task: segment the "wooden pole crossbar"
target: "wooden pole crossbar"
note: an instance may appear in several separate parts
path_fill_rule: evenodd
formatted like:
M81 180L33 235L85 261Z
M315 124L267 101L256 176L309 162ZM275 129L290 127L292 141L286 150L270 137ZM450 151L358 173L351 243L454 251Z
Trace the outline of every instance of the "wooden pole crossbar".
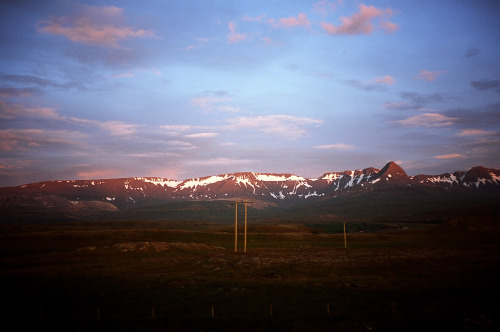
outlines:
M245 216L244 223L245 221L244 232L244 253L246 253L247 243L247 205L248 203L252 204L253 202L245 200L246 201L235 201L235 252L237 252L238 244L237 245L238 225L238 204L244 204L245 206Z

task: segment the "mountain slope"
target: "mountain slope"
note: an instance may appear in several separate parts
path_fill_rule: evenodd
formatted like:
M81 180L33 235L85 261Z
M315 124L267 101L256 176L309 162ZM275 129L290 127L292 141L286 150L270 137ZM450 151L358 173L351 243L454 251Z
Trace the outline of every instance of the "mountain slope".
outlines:
M37 211L41 219L62 220L85 219L131 209L179 202L213 200L250 200L254 202L253 208L264 210L272 208L288 209L302 205L306 208L319 210L319 215L336 215L332 206L350 206L367 214L382 215L384 209L394 212L398 209L407 209L412 203L431 206L440 201L456 201L459 194L465 197L476 195L498 199L500 191L500 171L477 166L466 172L457 172L438 175L426 175L408 176L400 166L391 161L379 169L371 167L359 170L327 173L316 179L307 179L298 175L247 172L226 174L189 179L181 181L169 179L148 177L90 180L49 181L14 187L0 188L0 212L7 217L7 222L13 222L12 215L17 220L37 220Z

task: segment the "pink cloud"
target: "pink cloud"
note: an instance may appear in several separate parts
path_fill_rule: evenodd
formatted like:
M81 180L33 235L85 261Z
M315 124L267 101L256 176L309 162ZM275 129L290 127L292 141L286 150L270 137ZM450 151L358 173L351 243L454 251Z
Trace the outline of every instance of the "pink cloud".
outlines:
M403 120L397 121L395 122L405 126L413 126L434 127L442 127L449 126L453 125L453 124L456 119L437 113L423 113L425 114L416 115Z
M423 79L430 82L430 81L434 81L442 74L447 73L444 71L435 71L421 70L421 71L418 75L414 76L417 79Z
M400 27L394 23L387 21L382 21L381 24L381 26L386 32L391 33L395 32L395 31Z
M247 34L237 33L236 30L236 24L232 21L228 23L228 27L230 32L228 38L228 43L233 44L233 43L237 43L245 40L249 37L248 36Z
M323 145L318 146L314 146L315 149L328 149L343 150L347 150L355 148L355 146L353 145L341 143L339 143L335 144Z
M343 0L339 0L335 2L330 2L326 0L322 0L314 4L314 11L321 13L321 14L325 15L336 10L337 6L343 3Z
M210 132L202 132L204 133L199 133L184 135L184 137L189 138L213 138L219 135L218 133Z
M120 172L120 171L116 170L106 169L94 169L96 170L82 171L77 172L77 176L80 178L92 179L101 178L105 178L119 176Z
M464 129L458 134L456 135L464 137L469 136L483 136L496 134L494 132L478 129Z
M71 17L65 16L39 22L38 32L61 36L63 36L74 42L97 46L114 48L119 47L119 42L125 40L132 38L155 38L154 32L150 30L136 29L121 24L123 9L111 6L105 7L93 7L87 6L80 16L76 17Z
M459 154L445 154L447 155L442 155L434 156L434 158L443 160L444 159L454 159L463 158L467 158L466 156Z
M121 121L106 121L108 122L103 122L99 124L100 127L105 130L109 132L111 135L116 136L126 136L130 135L135 134L138 128L138 125L125 123Z
M256 22L260 23L265 19L265 15L261 15L256 17L244 16L243 19L244 21L251 22Z
M260 115L262 116L240 117L227 120L228 124L225 129L233 131L248 130L254 130L277 136L280 136L290 140L294 140L300 138L308 133L307 126L313 125L320 126L324 121L311 118L303 117L299 117L288 115Z
M359 7L359 11L350 17L340 17L341 22L341 26L336 26L332 23L321 22L321 24L324 30L329 34L344 34L351 35L370 34L373 30L373 25L372 20L378 16L381 20L381 27L385 30L391 32L397 30L397 24L383 20L387 15L389 17L393 15L393 11L389 9L384 10L376 8L373 6L367 6L362 3Z
M44 107L29 108L19 105L10 103L0 100L0 119L12 119L24 116L30 117L59 119L60 117L56 110L52 108Z
M66 130L54 130L32 129L2 129L0 132L0 151L30 151L41 146L49 147L52 146L70 146L74 147L80 145L81 140L85 138L85 134L76 131Z
M375 78L374 82L380 84L393 85L394 83L394 78L390 76L383 76L381 77Z
M302 26L307 27L310 25L310 21L308 19L306 14L302 13L301 13L296 17L283 18L279 19L279 23L274 23L274 20L270 20L270 22L273 26L294 27Z

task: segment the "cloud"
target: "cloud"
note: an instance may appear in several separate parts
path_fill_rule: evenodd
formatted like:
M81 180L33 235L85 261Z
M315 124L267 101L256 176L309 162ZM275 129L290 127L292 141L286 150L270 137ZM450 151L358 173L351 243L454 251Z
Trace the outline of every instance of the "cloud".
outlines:
M277 27L306 27L310 26L310 22L308 19L306 14L302 13L301 13L296 17L280 18L277 22L273 19L270 19L269 22L272 26Z
M385 103L381 106L385 109L394 110L413 110L415 109L414 105L411 104L406 102L388 102L386 103Z
M465 57L470 58L471 58L480 54L480 49L476 47L472 47L468 49L465 54Z
M386 91L387 89L386 87L379 84L376 84L364 83L357 80L345 80L343 82L352 87L358 88L358 89L366 91Z
M0 88L0 97L5 98L29 97L30 96L34 93L35 93L37 89L31 88L17 88L7 87L5 88Z
M199 133L184 135L184 137L189 138L211 138L215 137L219 135L218 133L208 132L202 132L204 133Z
M66 129L58 130L30 129L0 129L0 151L11 151L20 152L33 151L42 152L41 149L45 148L65 146L76 146L80 145L80 141L88 136L77 131L65 130Z
M178 140L170 140L166 142L166 144L175 149L186 150L195 149L196 147L196 146L189 142Z
M182 48L182 50L189 51L200 48L202 46L206 44L211 40L207 38L195 38L194 40L198 43L195 45L190 45L186 47Z
M330 2L326 0L322 0L314 4L313 7L314 11L315 11L324 15L335 11L338 6L343 3L343 0L338 0L335 2Z
M404 91L400 92L400 96L405 99L408 100L416 106L426 105L426 104L439 102L443 102L449 99L449 97L445 94L440 93L424 94L412 92L408 92Z
M436 113L423 113L425 114L416 115L403 120L396 121L394 122L404 126L413 126L434 127L440 127L451 126L455 122L456 118L452 118L442 114Z
M136 133L139 126L135 124L131 124L120 121L108 121L106 122L98 123L100 128L101 128L109 132L111 135L116 136L126 136L131 135Z
M393 32L399 27L395 24L384 19L393 15L393 11L389 9L384 10L376 8L373 6L368 6L361 4L358 12L349 17L340 17L341 25L336 26L332 23L322 22L321 24L323 28L328 34L337 35L366 35L372 33L374 26L372 22L374 18L380 17L381 27L388 32Z
M462 129L459 134L456 135L459 136L463 137L474 136L481 136L494 135L495 133L495 132L483 130L481 129Z
M264 20L266 16L264 15L260 15L256 17L252 17L247 15L246 14L243 18L244 21L249 22L255 22L262 23Z
M94 179L110 178L114 177L119 176L121 170L113 169L91 169L89 170L84 170L76 172L76 174L79 178Z
M398 25L392 22L387 21L383 21L382 23L381 21L381 27L388 33L392 33L396 31L399 27Z
M188 131L194 129L198 129L199 127L200 126L186 125L161 125L160 128L163 129L168 130L166 131L181 132Z
M456 154L450 154L434 156L434 158L442 160L445 159L456 159L467 158L467 157L461 154L454 153Z
M456 122L464 125L465 130L466 129L473 127L477 129L493 128L497 129L500 122L500 102L496 103L481 105L471 108L455 108L447 110L445 114L449 116L458 118L460 119Z
M7 102L3 100L0 100L0 119L12 119L20 117L45 118L58 118L59 116L56 110L52 108L42 107L29 108L16 104L12 104Z
M190 100L191 104L202 109L207 112L239 112L241 109L226 104L232 100L225 91L205 91L206 95L199 97L195 97Z
M196 97L191 99L190 101L192 105L208 110L213 110L214 108L214 104L217 104L229 101L232 99L225 97L204 96L202 96L204 97Z
M236 24L232 21L231 20L228 24L228 28L230 32L228 36L228 42L229 44L233 44L238 43L247 39L248 39L248 35L243 33L240 33L236 32Z
M241 117L227 120L228 124L225 129L236 131L245 129L258 131L283 137L290 140L294 140L307 134L307 130L305 127L309 125L320 125L324 121L305 117L299 117L288 115L263 115L265 116Z
M445 71L435 71L421 70L421 72L415 76L413 77L417 79L422 79L430 82L433 81L434 81L441 75L447 72Z
M135 74L133 73L127 72L125 73L115 74L110 77L117 79L124 78L131 78L135 77Z
M470 84L473 88L479 91L492 90L498 92L500 92L500 80L480 79L482 80L476 81L471 81Z
M374 79L374 82L379 84L392 85L394 84L394 78L391 76L381 76L383 77L378 77Z
M211 159L199 161L195 162L200 165L208 166L219 165L225 165L223 166L230 165L244 165L248 164L252 162L252 160L248 159L233 158L219 157Z
M343 150L349 150L355 148L355 146L353 145L346 144L340 143L336 143L338 144L321 145L312 147L315 149L326 149Z
M0 76L1 81L7 81L12 82L18 84L33 85L37 86L41 88L49 87L62 89L79 88L83 88L82 84L78 82L59 83L52 80L30 75L19 75L5 74Z
M112 48L118 48L120 42L131 38L156 38L154 32L150 30L137 29L120 24L123 19L123 9L112 6L95 7L89 6L83 6L81 12L76 17L67 16L63 16L40 21L38 27L38 32L65 37L73 42L96 46Z

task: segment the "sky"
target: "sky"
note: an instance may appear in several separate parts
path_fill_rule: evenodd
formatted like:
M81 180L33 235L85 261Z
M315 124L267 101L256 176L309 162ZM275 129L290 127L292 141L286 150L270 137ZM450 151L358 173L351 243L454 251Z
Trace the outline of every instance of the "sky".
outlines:
M177 180L243 171L290 173L314 179L327 172L383 167L388 161L396 161L409 175L465 171L476 165L500 169L500 1L490 0L364 0L300 0L204 1L200 0L90 1L64 0L3 0L0 5L0 187L50 180L93 179L128 177L163 177Z

